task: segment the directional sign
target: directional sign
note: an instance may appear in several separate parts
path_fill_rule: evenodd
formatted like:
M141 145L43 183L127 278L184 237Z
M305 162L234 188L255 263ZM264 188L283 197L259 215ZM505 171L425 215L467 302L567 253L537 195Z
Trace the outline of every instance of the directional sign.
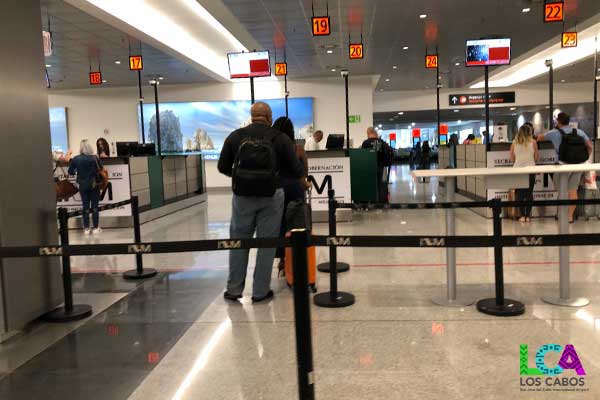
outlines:
M141 55L135 55L129 57L129 69L133 71L134 70L143 70L143 60Z
M286 76L287 74L287 63L283 62L285 63L276 63L275 66L275 75L278 76Z
M438 55L426 55L425 60L425 67L428 69L434 69L438 68Z
M89 81L90 85L101 85L102 83L102 75L100 71L96 71L94 72L90 72L89 75Z
M320 17L312 17L312 32L313 36L327 36L331 34L330 27L330 16L322 16Z
M563 0L555 2L546 2L544 5L544 22L548 23L549 22L562 22L564 19L564 2Z
M449 104L453 106L482 105L485 104L485 93L474 93L472 94L449 94ZM490 93L489 98L489 104L495 104L514 103L516 99L515 92L499 92L497 93Z
M562 36L561 45L562 48L568 48L577 47L578 37L577 32L563 32Z
M349 57L351 60L354 59L362 59L364 55L363 50L363 46L362 42L357 44L350 44L349 47Z

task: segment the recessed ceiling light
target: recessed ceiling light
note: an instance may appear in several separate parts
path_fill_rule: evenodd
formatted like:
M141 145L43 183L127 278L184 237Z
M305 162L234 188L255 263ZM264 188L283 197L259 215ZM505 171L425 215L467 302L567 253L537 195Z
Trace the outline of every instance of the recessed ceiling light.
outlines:
M121 63L121 61L117 61L119 60L115 61L115 64L120 65Z
M102 83L107 83L107 80L102 80Z
M46 68L50 68L53 66L49 64L46 64L45 66Z
M382 88L379 90L382 92L385 90Z
M455 66L459 66L462 64L460 62L456 62L455 65Z
M336 70L337 69L333 68L332 67L331 72L336 72Z
M327 54L333 54L333 50L327 50Z
M390 82L390 79L388 78L384 80L387 82Z
M379 124L378 127L381 128L382 128L382 124Z
M457 123L460 124L462 123L462 120L458 120Z
M510 107L511 112L512 111L516 110L516 107Z
M529 13L531 10L531 8L523 8L522 11L524 13Z
M563 78L561 81L561 83L565 83L566 82Z
M408 46L404 46L403 49L404 50L408 50L409 47Z
M164 80L164 77L160 76L159 79L160 80Z
M414 122L413 121L412 126L415 126L417 124Z
M403 112L398 112L398 115L402 115L405 113Z
M397 69L398 67L394 65L393 68L393 69Z
M423 19L427 18L427 14L423 14L419 15L420 20L421 19Z
M460 110L456 109L453 111L456 113L460 112Z

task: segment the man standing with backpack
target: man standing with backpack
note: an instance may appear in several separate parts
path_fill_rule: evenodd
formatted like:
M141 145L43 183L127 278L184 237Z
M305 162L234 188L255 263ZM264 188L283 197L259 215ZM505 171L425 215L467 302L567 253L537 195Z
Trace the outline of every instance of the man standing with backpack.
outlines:
M546 141L551 141L556 151L559 164L581 164L586 162L592 153L593 149L590 139L584 131L570 127L570 116L563 112L558 114L557 119L556 129L550 131L545 134L538 135L537 142ZM569 174L568 183L569 199L577 200L577 191L581 180L582 172ZM574 214L576 206L569 206L569 222L572 223L574 219Z
M296 155L293 142L288 136L272 128L272 110L266 103L258 102L251 107L252 124L232 132L225 140L218 163L218 169L221 173L231 177L233 193L230 233L232 239L245 239L252 238L256 232L256 238L275 238L279 236L284 203L284 194L279 176L281 171L285 171L286 176L298 178L303 176L304 168ZM270 288L271 277L275 253L274 249L258 249L254 278L252 301L257 302L273 298L273 292ZM229 276L224 298L228 300L238 301L243 295L248 264L249 250L231 250L229 258Z
M375 151L377 154L377 169L378 191L378 203L388 203L388 196L387 177L385 180L384 173L385 167L392 167L394 154L393 151L389 145L379 137L378 132L372 127L367 128L367 139L362 144L361 148Z

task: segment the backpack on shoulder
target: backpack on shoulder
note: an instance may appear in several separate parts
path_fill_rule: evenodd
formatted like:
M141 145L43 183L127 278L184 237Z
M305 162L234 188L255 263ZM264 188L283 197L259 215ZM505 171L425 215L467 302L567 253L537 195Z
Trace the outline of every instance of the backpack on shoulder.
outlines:
M234 193L239 196L270 197L274 195L277 188L277 180L278 176L276 154L274 146L274 141L279 133L275 131L272 131L263 137L254 137L240 132L241 142L234 163L232 174L232 188Z
M567 134L562 129L558 129L561 134L561 143L559 147L559 161L568 164L581 164L586 162L589 157L585 139L577 134L577 130L573 129L571 133Z

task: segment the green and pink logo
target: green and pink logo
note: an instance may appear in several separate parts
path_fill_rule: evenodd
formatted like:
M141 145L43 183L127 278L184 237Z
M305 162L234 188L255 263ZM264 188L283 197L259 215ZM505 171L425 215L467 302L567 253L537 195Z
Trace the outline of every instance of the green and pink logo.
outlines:
M536 367L529 367L529 353L527 344L520 344L520 376L540 375L555 376L562 374L566 370L574 370L578 376L583 376L587 375L573 344L568 344L563 347L557 344L545 344L538 349L535 356L535 363ZM562 354L557 365L551 368L546 363L545 358L548 352L553 352L560 353L562 350Z

